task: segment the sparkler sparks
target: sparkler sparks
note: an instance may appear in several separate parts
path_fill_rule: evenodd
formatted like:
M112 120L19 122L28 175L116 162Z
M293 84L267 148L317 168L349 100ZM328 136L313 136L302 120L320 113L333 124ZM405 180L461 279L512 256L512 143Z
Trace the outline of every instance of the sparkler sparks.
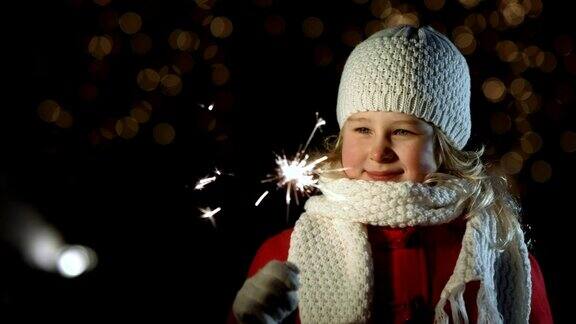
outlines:
M217 177L222 175L226 175L233 176L233 174L231 173L227 173L223 172L217 168L215 168L214 171L215 176L208 176L201 179L197 182L194 188L196 190L200 190L204 189L205 186L217 180Z
M200 216L203 218L208 218L211 222L214 227L216 227L215 221L213 217L213 216L221 210L221 207L216 208L215 210L211 210L210 206L206 208L199 208L199 210L204 214Z
M206 177L199 180L196 185L194 189L197 190L201 190L208 184L215 181L217 177L215 176L211 176L213 177Z
M255 206L258 206L263 199L268 195L269 191L268 190L266 191L261 195L257 201L256 200Z
M208 109L210 111L212 111L214 107L214 103L209 104L211 105L206 105L202 103L199 104L200 107Z
M320 157L311 162L307 160L311 157L305 153L317 129L327 123L324 120L318 117L318 113L316 113L317 120L316 124L309 137L303 149L298 151L293 160L289 159L284 155L282 156L276 155L277 173L262 182L269 182L276 181L278 186L286 188L286 203L288 207L290 203L292 194L295 198L298 205L298 193L309 195L317 186L318 180L317 175L323 170L316 169L317 165L326 160L327 156ZM267 193L267 192L260 197L255 206L259 206L258 205Z
M294 160L288 160L285 156L281 157L277 156L276 163L278 166L278 175L272 179L278 180L278 186L282 187L287 186L286 199L286 203L289 204L291 200L289 195L292 189L297 200L297 191L308 194L316 187L318 180L315 176L316 172L315 168L318 164L327 159L327 155L308 163L309 154L305 154L303 158L299 158L303 151L301 151L296 156Z

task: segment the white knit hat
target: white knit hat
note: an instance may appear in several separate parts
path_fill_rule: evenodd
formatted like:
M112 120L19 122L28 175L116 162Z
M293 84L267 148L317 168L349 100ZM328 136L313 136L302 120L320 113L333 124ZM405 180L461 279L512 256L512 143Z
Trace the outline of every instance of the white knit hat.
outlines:
M340 82L337 104L337 118L341 129L349 116L357 112L372 111L390 111L410 114L436 125L444 132L455 147L462 149L470 137L471 127L470 104L470 77L467 62L461 53L446 37L429 26L418 28L410 26L400 26L382 30L374 34L357 46L347 59Z

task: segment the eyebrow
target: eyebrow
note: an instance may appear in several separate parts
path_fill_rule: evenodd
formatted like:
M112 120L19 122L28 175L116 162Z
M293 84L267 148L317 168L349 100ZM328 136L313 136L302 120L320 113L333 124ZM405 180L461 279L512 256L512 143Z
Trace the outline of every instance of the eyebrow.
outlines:
M363 117L349 117L348 120L351 121L355 122L364 121L369 121L367 122L371 121L370 119Z
M394 121L390 124L406 124L418 126L421 125L421 124L419 120L397 120L399 121ZM352 122L371 122L372 120L368 118L362 117L349 117L348 120Z
M418 120L402 120L398 121L395 121L391 123L394 124L407 124L411 125L418 126L422 125L422 122Z

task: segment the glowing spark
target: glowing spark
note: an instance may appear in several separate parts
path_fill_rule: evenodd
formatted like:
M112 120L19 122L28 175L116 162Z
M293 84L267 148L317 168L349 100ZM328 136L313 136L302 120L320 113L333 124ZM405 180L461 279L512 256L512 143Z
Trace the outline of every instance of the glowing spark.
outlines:
M214 107L214 103L209 104L211 105L206 106L205 104L201 103L199 103L199 106L202 108L206 108L210 111L212 111Z
M225 172L222 171L217 168L215 168L214 171L215 174L219 176L222 175L234 176L234 174L233 173Z
M318 180L315 175L318 171L314 169L318 164L326 160L328 157L324 156L308 163L309 156L306 154L303 158L299 158L301 154L297 154L294 160L287 159L284 155L283 157L277 156L276 161L277 167L277 175L266 180L265 182L277 180L280 187L284 186L287 188L286 193L286 203L289 204L291 200L290 196L292 191L297 199L297 192L308 194L312 191L312 188L316 188Z
M286 188L286 194L285 199L288 207L291 200L291 195L293 194L298 205L298 193L310 194L314 188L318 188L318 175L321 170L316 168L318 164L329 158L327 156L323 156L311 162L308 161L309 157L306 151L317 129L326 124L325 120L319 117L316 112L316 123L303 149L297 151L296 155L293 159L289 159L284 156L281 157L277 155L275 161L277 166L275 175L269 175L269 178L262 182L266 182L277 181L277 186ZM258 201L256 205L260 202L264 195Z
M327 123L321 118L317 117L317 122L307 141L307 142L302 151L305 152L310 142L314 135L316 130L321 126L325 125Z
M213 216L221 210L221 207L216 208L215 210L211 210L210 207L206 207L208 208L199 208L199 210L204 214L200 216L203 218L209 218L215 228L216 225Z
M268 195L269 191L268 190L266 191L261 195L257 201L256 200L255 206L258 206L263 199Z
M202 189L208 184L215 181L216 180L216 176L212 176L214 177L207 177L200 179L197 183L195 187L195 190L200 190Z

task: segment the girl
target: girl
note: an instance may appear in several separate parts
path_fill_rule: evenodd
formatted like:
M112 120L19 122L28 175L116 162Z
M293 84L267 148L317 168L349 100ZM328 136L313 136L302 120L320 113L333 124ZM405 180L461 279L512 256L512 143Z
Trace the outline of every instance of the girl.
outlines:
M319 178L322 195L310 198L294 228L283 232L265 242L256 255L249 272L249 278L237 294L233 307L234 316L241 323L276 323L287 319L309 323L448 323L551 323L552 319L541 272L534 258L528 254L518 219L518 208L508 191L504 178L488 174L480 160L483 150L472 152L462 150L470 136L470 78L466 60L447 38L429 27L400 26L375 33L353 50L345 65L338 92L337 115L341 132L324 168L345 168L340 175Z

